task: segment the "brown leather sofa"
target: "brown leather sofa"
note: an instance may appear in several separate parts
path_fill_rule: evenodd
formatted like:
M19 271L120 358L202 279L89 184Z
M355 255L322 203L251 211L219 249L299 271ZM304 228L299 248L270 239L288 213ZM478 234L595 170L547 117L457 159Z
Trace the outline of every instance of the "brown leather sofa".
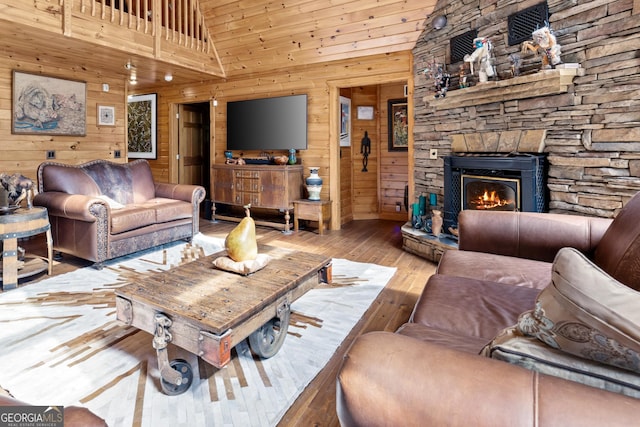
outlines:
M419 298L409 321L394 332L371 332L356 339L347 353L337 379L337 412L342 426L604 426L625 426L637 424L640 412L640 300L640 195L635 195L613 220L569 215L528 213L465 211L459 215L459 249L446 252Z
M205 196L205 189L200 186L163 183L154 182L148 161L140 159L124 164L115 163L104 160L97 160L79 165L71 165L52 162L44 162L38 166L38 193L34 198L34 205L46 207L50 218L54 250L95 262L96 267L101 268L104 261L170 242L183 239L190 240L199 230L199 207Z

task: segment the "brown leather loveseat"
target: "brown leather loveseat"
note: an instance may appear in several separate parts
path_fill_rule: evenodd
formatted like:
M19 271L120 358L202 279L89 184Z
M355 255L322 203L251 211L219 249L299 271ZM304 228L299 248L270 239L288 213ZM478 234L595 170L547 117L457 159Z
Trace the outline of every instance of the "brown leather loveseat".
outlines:
M115 163L104 160L97 160L79 165L71 165L52 162L44 162L38 166L38 193L34 198L34 205L47 207L50 219L54 246L54 250L95 262L96 267L101 268L104 261L177 240L192 238L199 230L199 207L205 196L205 189L200 186L154 182L148 161L140 159L124 164Z
M640 419L640 227L640 194L630 199L614 220L568 215L527 213L466 211L459 215L459 249L446 252L419 298L408 322L395 332L371 332L356 339L346 355L337 380L337 411L342 426L625 426L637 424Z

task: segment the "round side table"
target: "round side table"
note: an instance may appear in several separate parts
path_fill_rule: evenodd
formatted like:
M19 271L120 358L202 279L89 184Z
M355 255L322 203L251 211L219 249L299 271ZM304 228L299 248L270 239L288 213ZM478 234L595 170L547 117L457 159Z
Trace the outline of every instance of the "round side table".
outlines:
M32 276L46 270L50 276L52 272L52 239L47 209L43 207L34 207L30 209L20 208L12 212L0 216L0 240L2 240L2 290L13 289L17 287L19 279ZM23 267L18 270L18 247L17 242L19 238L31 236L46 232L47 246L47 260L34 256L26 257Z

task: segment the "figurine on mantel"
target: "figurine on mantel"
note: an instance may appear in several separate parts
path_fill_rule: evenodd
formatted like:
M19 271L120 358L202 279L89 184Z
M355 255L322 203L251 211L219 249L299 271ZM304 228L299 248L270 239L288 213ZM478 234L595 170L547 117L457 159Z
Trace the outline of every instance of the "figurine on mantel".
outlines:
M521 50L522 53L533 52L535 55L542 54L542 69L550 69L561 63L561 47L557 42L556 38L551 29L547 26L546 26L532 32L532 41L527 41L523 42Z
M508 57L510 65L511 75L512 77L516 77L520 75L520 69L522 65L522 60L519 54L517 53L513 53L508 56Z
M458 75L459 79L459 88L461 89L469 87L469 84L467 80L467 75L465 67L463 62L463 64L460 64L459 69Z
M448 91L451 79L451 75L446 71L444 64L435 63L435 59L423 72L428 79L433 80L434 89L435 91L434 98L437 99L446 97L447 91Z
M494 68L492 54L493 46L491 42L488 38L479 37L474 39L473 43L476 48L474 52L470 55L465 55L463 59L464 61L469 63L471 74L474 74L474 63L478 63L478 75L480 83L486 83L490 77L492 77L496 75Z

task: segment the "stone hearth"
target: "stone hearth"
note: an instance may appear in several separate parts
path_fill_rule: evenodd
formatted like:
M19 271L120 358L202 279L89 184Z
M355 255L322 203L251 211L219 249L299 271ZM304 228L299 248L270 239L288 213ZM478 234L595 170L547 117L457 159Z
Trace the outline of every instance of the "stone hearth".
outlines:
M445 234L436 237L429 233L423 230L418 230L413 228L410 222L402 226L401 230L403 238L403 249L408 252L415 254L435 263L439 262L442 255L446 250L454 250L458 248L457 241L450 236Z

